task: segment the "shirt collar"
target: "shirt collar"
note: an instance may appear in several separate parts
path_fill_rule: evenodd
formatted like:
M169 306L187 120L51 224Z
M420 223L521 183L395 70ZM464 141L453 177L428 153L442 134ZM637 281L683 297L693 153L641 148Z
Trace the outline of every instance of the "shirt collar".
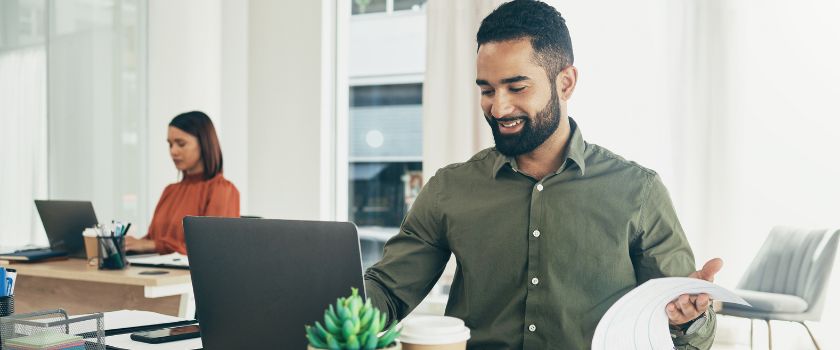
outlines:
M567 142L566 149L564 156L565 158L560 168L554 173L559 173L566 169L569 159L576 164L581 175L585 174L585 153L586 145L576 122L569 116L571 135ZM515 158L502 155L501 153L495 152L496 158L492 170L491 175L494 179L505 165L509 165L513 171L517 171L518 167Z

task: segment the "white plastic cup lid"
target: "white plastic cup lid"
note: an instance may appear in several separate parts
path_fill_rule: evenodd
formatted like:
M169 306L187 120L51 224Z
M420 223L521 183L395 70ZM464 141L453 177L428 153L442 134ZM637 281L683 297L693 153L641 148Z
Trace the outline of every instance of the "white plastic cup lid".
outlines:
M465 326L463 321L455 317L441 316L419 316L407 318L402 321L402 327L401 334L399 338L401 342L410 344L425 345L453 344L467 341L470 337L470 329Z

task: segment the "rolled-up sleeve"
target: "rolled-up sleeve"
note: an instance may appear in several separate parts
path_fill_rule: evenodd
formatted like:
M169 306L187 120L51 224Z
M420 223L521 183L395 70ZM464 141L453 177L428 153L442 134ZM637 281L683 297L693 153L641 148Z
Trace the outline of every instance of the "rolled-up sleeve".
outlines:
M650 279L664 277L686 277L695 271L696 267L693 253L679 221L668 192L658 175L652 175L646 187L638 218L637 231L633 241L631 254L637 279L637 284L641 284ZM716 324L714 311L710 307L706 323L693 334L677 336L672 336L677 350L710 349L714 339Z

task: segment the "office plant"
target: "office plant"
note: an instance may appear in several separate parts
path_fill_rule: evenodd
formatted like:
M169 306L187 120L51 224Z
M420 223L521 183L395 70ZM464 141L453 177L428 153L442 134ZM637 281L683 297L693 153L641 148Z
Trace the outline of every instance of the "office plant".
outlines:
M324 314L324 325L316 321L315 326L305 325L306 336L309 341L309 349L350 350L371 350L380 349L397 350L402 347L394 340L400 335L395 322L391 323L390 327L386 328L387 315L371 305L370 298L363 303L361 298L358 294L358 289L352 288L352 296L339 298L334 305L329 305Z

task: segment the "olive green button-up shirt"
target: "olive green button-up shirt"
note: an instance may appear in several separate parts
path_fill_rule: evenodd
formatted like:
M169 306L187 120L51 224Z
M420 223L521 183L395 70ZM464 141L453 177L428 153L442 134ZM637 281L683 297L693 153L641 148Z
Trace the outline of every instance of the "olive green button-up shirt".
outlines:
M390 319L402 319L423 300L440 276L451 254L456 257L457 266L445 314L463 319L472 332L468 347L474 349L589 349L597 323L612 304L633 288L649 279L667 276L686 276L695 271L695 261L666 189L656 173L594 144L585 143L574 121L570 119L572 131L562 167L539 181L519 171L514 159L505 157L493 148L483 150L467 161L442 168L428 181L405 218L398 234L386 242L383 259L365 273L367 295L377 307L388 312ZM677 349L711 348L715 325L714 312L709 312L709 319L699 331L686 336L672 336Z

